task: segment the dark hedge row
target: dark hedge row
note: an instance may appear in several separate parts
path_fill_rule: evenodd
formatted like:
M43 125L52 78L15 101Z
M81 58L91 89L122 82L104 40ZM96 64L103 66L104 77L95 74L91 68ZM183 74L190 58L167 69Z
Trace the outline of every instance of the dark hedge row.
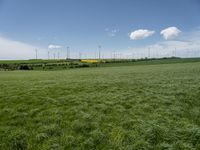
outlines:
M75 62L72 62L68 63L52 63L30 64L0 64L0 70L6 71L17 70L49 70L54 69L75 68L82 68L86 67L97 66L96 64L91 64Z

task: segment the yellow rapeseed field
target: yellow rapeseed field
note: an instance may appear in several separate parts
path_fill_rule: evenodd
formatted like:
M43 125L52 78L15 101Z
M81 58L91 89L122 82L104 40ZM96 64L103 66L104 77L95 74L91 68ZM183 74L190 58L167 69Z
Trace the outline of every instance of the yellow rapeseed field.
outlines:
M90 63L96 63L100 62L100 60L92 59L82 59L81 62Z

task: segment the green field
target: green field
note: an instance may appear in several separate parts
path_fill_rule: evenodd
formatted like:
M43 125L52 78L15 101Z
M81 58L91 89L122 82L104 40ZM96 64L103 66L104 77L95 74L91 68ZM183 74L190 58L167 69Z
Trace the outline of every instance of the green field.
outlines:
M170 149L177 150L183 150L200 149L200 61L198 62L162 64L147 65L143 64L123 66L101 67L82 68L56 71L0 71L0 150L21 150L26 149L40 150L47 149L60 150L67 149L77 150L81 149L90 150L94 149L101 150L142 150L149 149L166 150Z
M98 63L91 63L81 62L81 60L77 59L53 59L47 60L43 59L31 60L0 60L0 71L4 71L23 70L42 70L46 71L55 70L63 70L79 68L96 67L109 67L118 66L116 67L124 66L143 65L163 64L180 63L196 62L200 62L200 58L180 58L173 57L169 58L159 58L155 59L155 58L150 59L144 58L146 59L106 59L98 60L97 58Z

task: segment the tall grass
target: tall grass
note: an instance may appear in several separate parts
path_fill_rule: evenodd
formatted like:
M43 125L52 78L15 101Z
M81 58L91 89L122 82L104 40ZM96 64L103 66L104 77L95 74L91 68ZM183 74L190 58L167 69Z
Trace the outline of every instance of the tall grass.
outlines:
M5 150L34 149L32 150L45 149L106 149L175 149L179 149L183 150L188 149L200 149L200 83L200 62L195 63L150 65L115 67L104 67L57 71L30 71L0 72L0 149Z

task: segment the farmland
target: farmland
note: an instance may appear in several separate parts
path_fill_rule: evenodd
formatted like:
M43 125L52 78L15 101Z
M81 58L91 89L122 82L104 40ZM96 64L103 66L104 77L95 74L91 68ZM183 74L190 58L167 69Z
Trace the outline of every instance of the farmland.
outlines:
M45 149L78 149L102 149L107 150L112 149L119 150L156 149L172 149L177 150L194 149L200 149L200 63L199 59L184 60L164 60L147 62L125 63L115 63L101 64L100 67L96 67L51 71L48 70L44 71L37 70L27 71L0 71L0 149L5 150L34 149L32 150Z
M171 57L167 58L155 58L147 59L149 58L135 59L100 59L102 60L96 59L69 59L53 59L45 60L41 59L25 60L0 60L0 71L5 70L3 71L20 70L63 70L76 68L97 67L107 67L116 66L118 67L123 66L144 65L161 64L182 63L195 62L199 62L200 58L182 58Z

